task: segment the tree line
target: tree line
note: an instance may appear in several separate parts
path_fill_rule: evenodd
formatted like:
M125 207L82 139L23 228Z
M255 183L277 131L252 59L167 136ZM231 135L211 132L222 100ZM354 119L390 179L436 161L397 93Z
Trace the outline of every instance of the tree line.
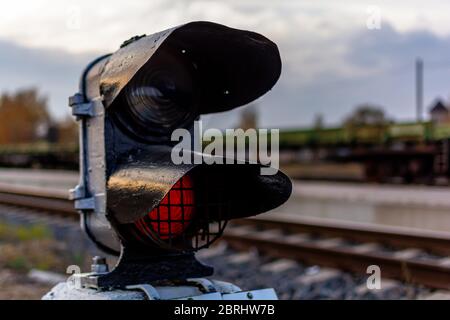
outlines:
M77 125L71 116L67 115L65 118L56 120L50 114L48 110L48 98L40 94L36 88L26 88L11 92L5 92L0 95L0 145L6 145L29 144L43 142L68 145L69 144L76 144L78 140L78 132Z

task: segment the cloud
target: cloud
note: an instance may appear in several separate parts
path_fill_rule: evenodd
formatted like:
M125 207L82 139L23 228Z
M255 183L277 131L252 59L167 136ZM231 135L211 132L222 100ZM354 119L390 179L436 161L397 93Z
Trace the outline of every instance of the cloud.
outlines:
M55 117L59 118L68 114L67 100L68 96L74 94L78 89L78 81L83 69L97 54L93 53L77 54L69 53L62 50L50 49L38 49L21 46L9 41L0 40L0 51L1 55L0 64L1 75L0 80L0 89L3 91L13 91L19 88L30 87L36 87L49 98L50 110Z
M260 106L260 122L263 127L294 127L311 125L317 113L324 114L327 124L337 124L359 104L370 103L383 106L390 116L401 121L415 120L415 79L414 69L416 57L421 57L425 63L425 92L424 99L426 107L437 97L448 98L450 90L450 37L437 35L427 30L400 32L386 22L380 30L372 30L362 29L356 32L348 32L342 35L315 37L314 30L304 33L300 31L298 36L278 42L283 58L283 72L279 83L265 96L257 102ZM234 124L238 122L239 110L227 116L227 124ZM209 119L212 124L219 124L219 119Z
M368 16L367 9L369 5L379 6L383 24L388 23L401 32L413 31L423 27L440 35L450 34L450 22L446 14L450 9L450 2L443 0L429 0L425 3L421 0L373 0L369 2L362 2L358 0L342 0L338 1L320 0L299 1L293 0L192 0L188 1L182 0L129 0L125 2L121 0L77 0L65 1L43 0L16 0L3 3L0 15L0 37L12 39L24 45L36 47L56 47L78 52L86 50L112 50L125 38L138 33L153 32L192 20L202 19L213 20L239 27L255 29L275 37L283 33L290 37L289 31L306 31L313 27L317 32L327 32L335 35L341 33L343 27L364 28ZM321 31L316 26L322 26Z
M366 27L367 5L355 0L343 0L336 3L328 0L300 1L281 0L276 2L257 0L241 1L233 0L217 1L213 0L183 1L174 0L128 1L126 5L120 0L97 1L79 0L68 3L45 0L35 0L28 6L20 0L8 3L14 10L4 10L0 15L0 52L2 56L0 88L5 89L34 85L39 87L50 96L51 110L60 116L68 112L66 98L76 90L79 76L86 64L97 55L115 50L121 42L136 34L151 33L192 20L210 20L240 28L254 30L267 36L278 44L283 59L283 71L281 79L271 92L259 100L261 125L271 127L301 126L310 124L316 113L323 113L328 123L338 123L356 104L369 102L385 106L390 115L398 119L414 118L414 60L419 55L425 60L425 101L429 104L437 95L446 96L450 87L446 57L450 54L450 19L442 19L442 12L448 12L450 3L437 0L429 0L424 8L419 0L389 2L382 0L374 0L370 4L379 6L382 14L382 29L370 31ZM226 126L237 123L238 112L210 118L210 123ZM412 8L405 12L405 4Z
M438 96L448 96L450 88L450 45L450 37L440 37L428 31L415 31L404 33L398 31L386 24L381 30L372 31L364 30L339 39L342 50L334 48L335 41L321 43L317 48L317 59L312 68L309 64L298 63L298 68L292 68L290 64L295 63L294 57L285 62L285 75L264 102L261 119L265 125L292 126L311 124L316 113L323 113L328 122L337 123L358 104L367 102L382 105L390 115L399 120L413 119L415 115L414 69L415 59L420 56L425 62L425 103L429 104ZM302 67L310 70L302 74ZM308 82L300 80L306 75ZM300 44L296 50L301 51Z

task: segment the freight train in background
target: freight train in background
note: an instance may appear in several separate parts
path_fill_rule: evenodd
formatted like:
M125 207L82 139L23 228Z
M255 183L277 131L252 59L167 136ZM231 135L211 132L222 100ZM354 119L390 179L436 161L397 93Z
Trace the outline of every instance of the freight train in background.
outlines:
M0 167L30 168L43 169L53 169L74 170L78 170L79 166L79 161L78 144L60 144L44 142L40 142L38 143L30 144L8 145L0 145Z
M286 130L280 132L280 139L281 161L291 177L300 178L363 181L385 183L413 183L447 185L450 177L449 164L449 153L450 123L428 122L402 123L378 125L348 126L318 129Z
M440 123L429 121L417 123L400 123L380 125L348 126L328 128L280 130L280 165L292 178L354 181L388 183L410 183L448 185L450 179L449 158L450 122ZM13 167L78 170L78 144L61 145L45 143L30 145L0 146L0 167Z

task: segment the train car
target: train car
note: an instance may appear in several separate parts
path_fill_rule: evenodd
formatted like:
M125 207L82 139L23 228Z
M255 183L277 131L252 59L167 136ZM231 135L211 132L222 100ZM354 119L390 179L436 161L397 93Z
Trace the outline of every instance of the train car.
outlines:
M293 148L297 148L300 146L306 146L314 144L316 140L317 131L313 129L294 129L292 130L284 130L280 132L280 147L286 149Z
M388 126L387 131L387 140L392 141L409 141L420 142L429 141L433 139L433 123L429 122L423 122L419 123L413 122L415 123L404 123L392 124Z
M5 145L0 145L0 166L5 167L39 168L50 169L57 169L78 170L78 164L79 160L77 144L69 144L65 145L42 142L41 143L31 144Z
M450 123L435 123L426 121L422 122L395 123L383 125L349 126L310 130L280 132L280 141L289 141L289 148L299 150L307 149L312 154L311 159L321 162L334 162L343 163L347 162L358 163L364 166L365 176L364 181L439 184L448 184L450 176L449 165L450 161L449 156Z
M325 128L318 130L317 131L316 137L317 142L319 145L328 146L333 146L345 144L348 140L348 135L345 129L341 128L337 127L339 128Z
M311 129L306 128L302 129L280 130L280 147L283 157L291 162L333 163L337 164L356 163L363 167L364 181L412 183L448 184L450 177L450 161L449 157L450 123L435 123L430 121L418 122L395 123L383 125L334 127ZM0 146L0 166L9 167L32 167L54 169L78 170L78 145L60 145L43 142L38 144L28 145L6 145Z
M366 126L345 126L344 129L346 133L348 143L354 144L359 145L357 144L364 145L376 145L384 143L386 136L386 125L368 125Z

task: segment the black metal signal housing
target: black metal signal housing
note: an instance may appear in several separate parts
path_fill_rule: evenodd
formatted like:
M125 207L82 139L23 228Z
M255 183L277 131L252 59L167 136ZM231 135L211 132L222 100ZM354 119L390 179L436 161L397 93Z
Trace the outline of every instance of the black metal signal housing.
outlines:
M71 98L70 104L80 123L80 184L71 192L76 206L82 214L82 226L91 239L104 251L121 255L118 265L112 272L95 277L95 287L121 286L165 279L181 279L210 275L213 268L202 265L195 259L193 251L208 246L221 235L228 220L254 215L276 208L290 197L291 183L288 177L279 171L273 175L260 175L261 165L256 163L212 165L200 164L175 164L170 160L174 143L170 138L174 129L183 128L194 131L193 122L203 114L222 112L247 104L270 90L279 78L281 71L281 61L277 46L262 35L252 32L234 29L211 22L193 22L151 35L135 37L125 42L116 53L98 58L86 68L81 80L80 93Z

